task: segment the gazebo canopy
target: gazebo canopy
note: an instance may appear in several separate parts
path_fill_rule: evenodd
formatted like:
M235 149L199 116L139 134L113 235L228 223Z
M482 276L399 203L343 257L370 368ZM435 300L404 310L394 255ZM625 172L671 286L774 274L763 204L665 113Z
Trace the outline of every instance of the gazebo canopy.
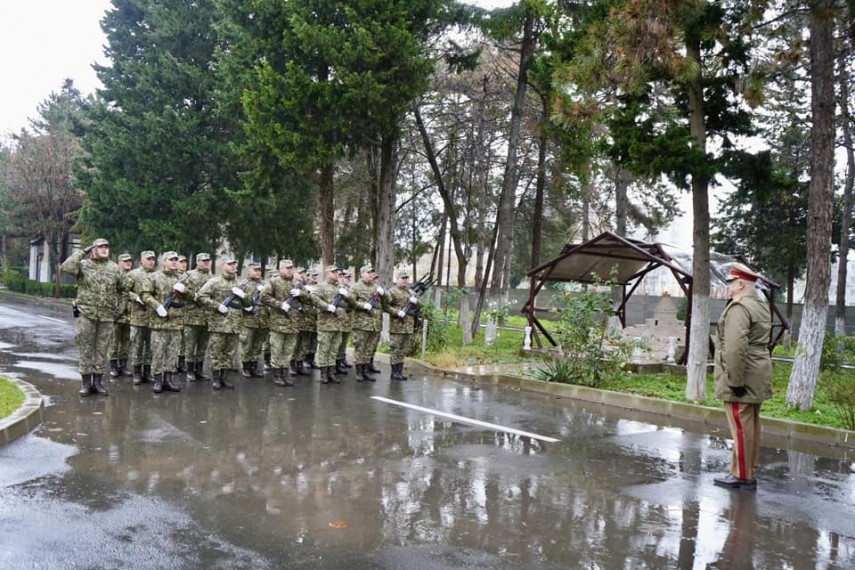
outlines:
M535 305L536 296L545 284L551 281L588 283L614 283L622 287L622 300L615 310L623 327L626 327L626 304L631 295L650 272L661 267L669 269L689 301L686 322L686 346L688 342L691 318L692 277L692 254L661 243L649 243L620 236L611 232L605 232L594 238L579 244L566 244L558 256L527 272L530 279L530 296L521 311L527 315L537 345L542 347L537 331L539 331L555 346L555 342L539 321L536 314L539 310ZM770 304L773 322L773 335L770 339L770 347L775 345L789 325L774 303L774 292L780 285L762 277L758 282L758 288L763 292ZM743 259L733 256L710 252L710 285L724 287L731 264L737 261L744 263ZM685 353L680 360L685 362Z

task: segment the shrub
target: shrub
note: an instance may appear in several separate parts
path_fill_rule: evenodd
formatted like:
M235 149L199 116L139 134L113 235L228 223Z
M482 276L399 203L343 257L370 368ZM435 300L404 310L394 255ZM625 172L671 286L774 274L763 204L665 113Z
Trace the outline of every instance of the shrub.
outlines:
M27 279L22 270L7 267L3 274L3 279L6 286L9 290L31 295L43 297L55 297L55 283L43 283ZM72 298L76 297L77 291L76 285L62 284L60 290L60 297L65 298Z
M855 430L855 379L852 374L839 374L825 372L822 376L823 380L822 385L822 389L825 393L826 398L838 416L843 427L848 430Z

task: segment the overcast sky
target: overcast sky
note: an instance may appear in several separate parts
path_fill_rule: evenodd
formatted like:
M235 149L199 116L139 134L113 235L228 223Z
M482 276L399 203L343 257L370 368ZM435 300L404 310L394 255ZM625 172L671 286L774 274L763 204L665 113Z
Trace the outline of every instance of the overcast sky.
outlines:
M53 92L59 91L65 78L72 78L76 87L84 94L92 93L100 85L91 67L93 63L107 63L103 51L106 40L100 28L100 21L111 4L111 0L0 0L0 75L3 87L0 98L0 141L28 126L28 118L36 115L37 106ZM514 0L470 0L475 4L486 6L511 4Z

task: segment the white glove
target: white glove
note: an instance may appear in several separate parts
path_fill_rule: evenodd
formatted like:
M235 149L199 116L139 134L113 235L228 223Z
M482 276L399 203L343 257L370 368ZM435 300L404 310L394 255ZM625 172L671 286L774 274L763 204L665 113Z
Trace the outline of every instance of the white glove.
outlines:
M349 292L348 291L346 288L343 287L338 290L338 293L342 296L346 298L349 296Z
M397 313L397 316L402 319L405 318L406 314L407 313L403 310L399 310Z
M377 294L382 295L386 292L385 291L382 286L378 286L376 290Z
M336 306L332 304L328 304L326 308L327 311L331 313L335 313L336 309Z
M299 297L301 293L301 290L297 288L294 288L290 290L290 295L293 297Z
M411 296L409 299L409 303L415 305L416 303L417 305L419 301L418 297L414 296Z
M229 310L227 306L222 303L218 305L217 309L220 313L224 315L228 314Z
M145 308L145 304L138 296L134 299L136 303L137 303L144 308Z
M365 302L367 303L363 303L362 308L365 310L370 312L373 308L373 306L369 303Z
M254 306L249 306L251 307L245 307L243 310L248 314L253 312L254 310Z
M179 282L177 282L172 286L173 290L177 292L182 294L186 292L186 287L183 283Z
M241 299L245 299L245 294L243 290L238 287L233 287L231 291L233 294Z
M287 314L291 309L291 308L290 304L286 301L281 303L281 310L283 311Z
M315 288L315 286L311 285L306 285L305 287L306 291L310 293L314 292Z
M167 317L168 311L167 313L167 309L162 305L159 305L156 310L156 312L159 316L163 318Z

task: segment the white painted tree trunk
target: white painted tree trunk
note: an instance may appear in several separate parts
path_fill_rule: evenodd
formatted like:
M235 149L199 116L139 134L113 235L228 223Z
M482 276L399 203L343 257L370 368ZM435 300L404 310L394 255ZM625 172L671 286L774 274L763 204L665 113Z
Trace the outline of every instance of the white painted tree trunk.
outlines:
M706 384L710 327L710 300L708 295L696 295L692 296L692 311L690 331L690 340L688 348L686 397L688 401L699 402L706 398Z
M808 411L812 406L820 364L824 335L826 328L828 307L827 302L823 304L811 303L805 306L799 328L798 345L787 391L786 401L790 405L797 405L801 411Z

